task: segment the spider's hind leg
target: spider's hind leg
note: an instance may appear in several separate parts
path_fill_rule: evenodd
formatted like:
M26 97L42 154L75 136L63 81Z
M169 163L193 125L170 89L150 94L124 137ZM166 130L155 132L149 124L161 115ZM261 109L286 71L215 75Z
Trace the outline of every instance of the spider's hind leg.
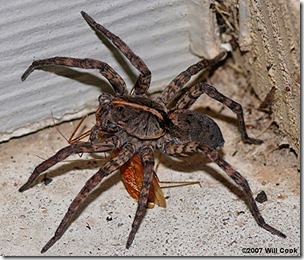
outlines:
M244 116L242 106L238 103L227 97L221 93L215 88L207 83L199 82L190 88L181 98L177 103L176 106L177 109L189 109L194 102L203 94L206 93L210 97L220 102L227 107L237 115L238 123L239 130L240 130L243 141L252 144L260 144L264 142L258 139L250 138L248 135L246 130Z
M199 149L200 150L204 152L208 157L211 160L216 163L219 167L223 169L228 176L239 186L241 187L244 193L246 200L251 211L258 225L273 234L283 238L287 238L285 234L266 223L259 210L252 194L252 192L248 183L247 180L228 163L220 156L216 150L214 150L206 145L201 145Z
M212 148L205 144L201 144L196 142L188 142L190 143L181 144L169 143L165 148L164 153L171 156L188 156L198 152L202 152L212 161L225 171L225 173L244 191L245 198L252 213L258 225L275 235L284 238L287 236L280 231L267 224L261 214L253 197L253 195L247 180L219 155L218 151Z

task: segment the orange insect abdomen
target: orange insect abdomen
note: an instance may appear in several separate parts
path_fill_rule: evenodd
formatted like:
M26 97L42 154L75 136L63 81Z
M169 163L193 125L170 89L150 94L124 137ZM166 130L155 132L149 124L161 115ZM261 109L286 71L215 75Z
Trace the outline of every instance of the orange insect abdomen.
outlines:
M120 167L121 176L125 187L127 191L131 197L138 201L140 192L142 186L143 178L143 163L139 155L135 154L127 163ZM156 174L154 173L151 185L150 190L148 201L148 208L153 208L155 204L161 207L166 207L166 203L163 192L160 187L158 178ZM118 155L119 149L113 152Z

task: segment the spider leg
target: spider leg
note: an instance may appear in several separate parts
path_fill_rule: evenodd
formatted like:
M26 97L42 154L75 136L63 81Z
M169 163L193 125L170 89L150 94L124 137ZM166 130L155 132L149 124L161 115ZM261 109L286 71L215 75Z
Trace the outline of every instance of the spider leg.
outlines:
M191 78L191 77L195 75L202 70L208 67L212 66L216 64L225 58L227 53L225 52L221 52L221 53L217 55L214 59L210 60L208 60L204 59L193 65L189 67L184 71L180 73L177 77L174 78L161 94L157 99L157 101L165 105L166 106L170 104L174 99L179 90L184 87L184 86Z
M191 143L182 144L168 143L164 148L165 153L172 156L176 156L180 155L185 156L193 154L193 153L202 152L207 155L209 159L216 163L219 167L223 169L228 176L233 179L236 184L241 187L244 193L246 200L253 215L258 225L275 235L276 235L285 239L286 235L266 223L260 212L254 199L249 185L246 179L238 172L218 154L218 152L207 145L194 142L189 142Z
M144 166L143 181L139 197L137 211L136 209L136 214L132 225L132 229L130 233L127 241L126 248L129 249L134 239L135 235L138 230L141 223L145 214L148 202L149 193L154 171L153 169L154 167L154 161L153 150L149 147L145 147L140 151L140 155L142 159Z
M113 150L116 146L116 142L114 138L109 138L100 142L93 143L91 142L77 142L65 147L60 150L54 155L41 163L36 167L26 183L19 189L20 193L28 189L38 177L42 173L59 162L62 161L72 154L87 153L101 152L105 152Z
M136 95L144 95L148 89L150 85L151 77L151 73L147 66L142 59L138 56L128 47L126 43L117 36L98 23L86 13L83 10L81 13L83 17L86 21L95 31L100 33L107 37L124 55L131 63L140 73L140 74L136 82L134 87L134 91Z
M34 61L24 73L21 78L23 82L34 70L42 68L48 66L55 66L74 67L86 69L98 69L101 74L109 81L117 95L123 95L127 94L126 84L119 74L109 65L106 63L98 60L90 59L86 58L86 59L73 58L69 57L55 57L51 58L39 60Z
M210 159L226 172L226 173L237 185L241 187L243 191L251 211L255 219L259 226L272 233L273 234L286 239L286 235L266 223L260 212L254 199L249 185L246 179L221 157L216 150L214 150L206 145L202 145L200 148L208 157Z
M252 144L260 144L264 142L258 139L250 138L247 133L246 130L244 116L242 106L238 103L229 98L222 94L215 88L207 83L199 82L190 88L181 98L177 103L176 106L177 109L189 109L192 104L203 94L206 93L210 97L220 102L227 107L237 115L238 123L239 130L240 130L243 141Z
M55 242L59 240L77 213L79 208L83 205L84 202L94 189L99 185L103 178L107 176L116 170L130 159L134 153L134 148L130 145L125 145L122 149L118 156L115 157L111 160L103 165L90 179L88 179L85 185L77 195L70 205L65 215L60 224L55 232L54 236L50 239L42 249L41 252L42 253L46 252Z

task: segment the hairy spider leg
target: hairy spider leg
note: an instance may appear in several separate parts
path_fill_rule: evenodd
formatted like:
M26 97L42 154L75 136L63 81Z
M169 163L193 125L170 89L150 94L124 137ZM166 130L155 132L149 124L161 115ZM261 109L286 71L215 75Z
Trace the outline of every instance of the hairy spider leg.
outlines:
M178 156L182 155L185 156L190 155L196 152L203 152L208 158L219 166L242 190L251 211L258 225L265 229L273 234L286 239L286 235L280 231L267 224L262 216L254 199L249 185L247 181L240 173L233 169L231 165L222 158L217 151L205 144L201 144L194 142L184 144L178 144L172 143L168 144L165 148L165 153L172 156Z
M84 153L105 152L115 149L116 139L112 138L107 139L100 142L93 143L91 142L78 142L65 147L60 150L54 155L48 159L44 161L37 166L36 167L26 183L19 189L20 193L28 189L41 173L42 173L59 162L63 161L65 159L71 155L74 154Z
M216 150L214 150L206 145L202 145L200 148L208 157L211 160L216 163L219 167L223 169L228 176L239 186L241 187L245 195L247 202L249 205L251 211L259 226L272 233L273 234L286 239L286 235L266 223L260 212L256 203L253 197L248 181L227 162L220 156Z
M103 178L109 175L115 171L129 159L133 155L134 151L133 147L131 145L127 145L122 148L121 153L117 156L113 158L108 162L103 165L92 177L88 179L85 185L77 195L70 205L64 217L56 230L54 235L46 244L42 249L41 252L42 253L46 252L55 242L59 240L64 233L67 228L71 223L71 222L75 217L79 209L87 198L95 188L99 185Z
M183 88L186 83L190 81L191 77L195 75L199 72L206 68L207 68L216 64L222 60L226 57L227 53L224 51L219 54L213 59L210 60L204 59L189 67L184 71L182 72L169 83L169 84L156 100L161 103L167 106L174 100L179 91Z
M113 88L114 92L118 95L123 95L127 94L126 83L121 77L111 66L104 62L97 60L87 58L83 59L67 57L54 57L46 59L38 60L34 61L24 73L21 78L23 82L34 70L49 66L75 67L85 69L96 69L109 81Z
M244 116L242 106L238 103L234 101L226 96L222 94L215 88L207 83L199 82L190 88L178 101L175 107L177 109L189 109L194 102L203 94L207 94L211 98L215 99L227 107L233 112L237 115L238 123L239 130L240 130L243 141L252 144L260 144L264 142L258 139L250 138L247 133L246 130Z
M154 158L153 149L150 147L143 147L139 152L140 155L144 166L143 179L143 181L138 201L138 205L135 216L132 226L132 228L127 241L126 248L129 249L132 243L141 223L146 212L151 183L153 178L154 170Z
M142 59L138 56L128 47L126 43L117 36L98 23L86 13L83 10L81 13L83 17L86 21L96 32L100 33L109 39L124 55L131 63L140 73L140 74L133 88L135 95L145 95L150 85L151 79L151 73L147 66Z

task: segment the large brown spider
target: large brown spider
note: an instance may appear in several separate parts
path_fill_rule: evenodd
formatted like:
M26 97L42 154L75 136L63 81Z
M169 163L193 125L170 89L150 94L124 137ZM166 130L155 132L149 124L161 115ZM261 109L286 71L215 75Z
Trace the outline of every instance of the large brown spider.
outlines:
M203 153L212 161L219 165L234 182L241 187L253 215L258 225L275 235L285 238L287 236L266 223L261 215L253 196L247 180L219 155L218 150L223 147L224 141L220 129L212 119L198 112L189 110L191 106L202 94L206 94L210 97L222 103L237 114L239 128L243 141L252 144L259 144L263 141L248 137L245 127L242 106L219 92L213 87L200 81L181 95L181 91L192 76L209 66L216 64L226 56L224 51L211 60L203 60L191 66L176 76L155 101L148 98L147 91L150 85L151 73L144 62L119 38L101 25L97 23L85 12L81 12L84 19L95 31L104 35L125 55L135 68L139 70L140 74L131 92L128 92L124 81L114 69L104 62L92 59L82 59L66 57L57 57L34 61L22 76L23 81L36 69L47 66L57 66L76 67L86 69L98 69L103 76L108 80L114 89L115 95L103 93L99 96L99 107L96 113L96 123L90 132L89 141L77 141L60 150L54 155L37 166L28 180L18 191L22 192L27 190L34 182L40 174L72 154L109 152L116 151L115 156L106 163L87 181L70 206L54 235L42 249L41 253L47 251L63 234L87 198L105 177L117 170L131 159L134 154L140 156L143 164L143 180L139 196L137 210L127 242L126 248L130 247L138 230L146 211L151 183L154 174L154 151L158 150L168 156L189 156L195 153ZM169 110L169 106L178 98L174 107Z

